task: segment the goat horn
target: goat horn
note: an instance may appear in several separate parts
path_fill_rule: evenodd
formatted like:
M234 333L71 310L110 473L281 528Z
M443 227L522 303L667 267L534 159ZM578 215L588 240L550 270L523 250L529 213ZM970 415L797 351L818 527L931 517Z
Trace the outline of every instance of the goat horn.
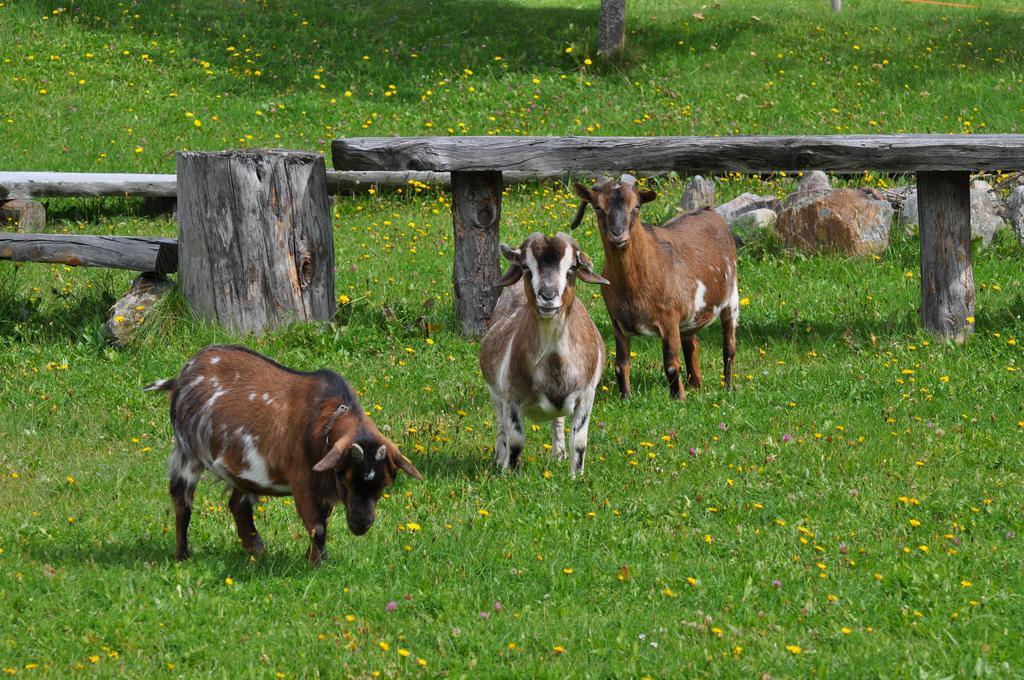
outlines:
M385 445L380 445L377 450L375 456L376 461L382 461L386 457L387 451Z
M352 441L354 437L354 433L349 433L338 439L324 457L324 458L314 465L313 470L317 472L323 472L335 468L341 460Z
M569 230L572 230L578 227L581 223L585 214L586 208L588 204L586 201L582 201L579 206L573 219L569 226Z
M362 448L358 443L354 443L351 448L351 455L354 461L359 462L363 461L364 457L364 452Z

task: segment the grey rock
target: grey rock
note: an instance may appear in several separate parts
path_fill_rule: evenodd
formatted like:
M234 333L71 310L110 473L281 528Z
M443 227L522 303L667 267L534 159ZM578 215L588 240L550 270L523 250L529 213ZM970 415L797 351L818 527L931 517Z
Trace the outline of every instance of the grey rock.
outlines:
M826 174L822 171L813 171L804 175L798 186L798 192L815 191L819 191L826 192L831 190L830 182Z
M1010 223L1010 226L1020 243L1024 246L1024 186L1018 186L1012 191L1007 203L1007 217Z
M978 180L972 183L970 191L971 230L972 238L979 238L985 246L990 244L996 231L1005 227L1004 219L999 214L1001 210L994 193L986 182ZM900 220L907 235L912 235L919 222L918 192L915 188L908 194Z
M760 209L769 209L778 212L780 206L779 199L774 196L761 196L751 193L744 193L730 201L715 208L716 211L730 224L738 217L744 213Z
M742 244L757 238L763 231L774 229L778 221L778 216L775 211L767 208L761 208L744 213L737 217L730 225L730 229L735 240Z
M797 190L785 198L783 202L783 207L786 208L792 207L827 195L832 189L827 175L821 171L813 171L804 175L799 184Z
M679 204L677 209L682 212L691 212L705 208L714 206L715 200L715 185L713 181L708 180L698 175L693 177L691 181L685 186L682 200Z
M133 280L130 291L111 307L105 329L108 341L116 347L124 347L128 345L138 328L144 323L146 315L154 303L175 285L162 274L144 273Z
M991 187L984 181L974 181L970 193L971 229L973 238L980 238L985 246L989 245L997 231L1005 227L1005 222L999 214L999 207Z

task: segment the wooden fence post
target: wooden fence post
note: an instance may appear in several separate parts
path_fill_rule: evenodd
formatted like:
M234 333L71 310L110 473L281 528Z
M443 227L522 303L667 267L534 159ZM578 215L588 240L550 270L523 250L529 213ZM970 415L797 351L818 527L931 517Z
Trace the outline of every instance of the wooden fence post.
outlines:
M923 327L947 339L962 343L973 330L975 295L972 267L969 178L969 172L923 172L917 172L921 259L921 320Z
M266 150L211 152L178 152L177 161L179 236L179 285L188 303L200 317L216 321L238 332L257 332L294 321L330 320L337 309L334 294L333 238L323 157L319 154Z
M600 9L599 24L598 54L604 56L611 56L622 51L625 45L625 26L626 0L602 0Z
M501 276L499 260L499 230L501 213L502 175L501 171L471 172L451 172L453 199L452 207L454 240L454 256L453 275L456 313L466 336L480 336L486 331L491 314L500 292L495 283Z

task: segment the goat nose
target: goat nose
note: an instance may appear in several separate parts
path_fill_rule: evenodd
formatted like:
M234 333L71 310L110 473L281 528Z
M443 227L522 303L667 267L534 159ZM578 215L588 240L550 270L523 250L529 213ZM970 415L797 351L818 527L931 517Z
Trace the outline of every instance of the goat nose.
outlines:
M557 296L557 291L551 288L541 288L538 294L539 298L545 302L552 302L556 300Z

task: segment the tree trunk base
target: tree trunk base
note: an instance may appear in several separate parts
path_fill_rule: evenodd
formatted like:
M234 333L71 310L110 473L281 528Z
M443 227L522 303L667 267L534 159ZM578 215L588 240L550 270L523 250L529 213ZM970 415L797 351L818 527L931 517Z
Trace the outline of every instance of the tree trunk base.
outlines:
M293 322L330 320L335 315L333 239L323 157L317 154L268 150L215 152L179 152L177 160L179 239L179 281L182 293L196 314L239 332L258 332Z
M969 178L969 172L918 172L918 187L921 260L921 321L924 328L935 333L940 337L961 343L973 332L974 322L975 292L972 267Z
M453 268L456 314L461 323L463 335L477 337L486 332L492 312L501 290L495 285L500 277L499 254L499 230L501 211L502 172L452 172L453 202L452 206L455 256Z

